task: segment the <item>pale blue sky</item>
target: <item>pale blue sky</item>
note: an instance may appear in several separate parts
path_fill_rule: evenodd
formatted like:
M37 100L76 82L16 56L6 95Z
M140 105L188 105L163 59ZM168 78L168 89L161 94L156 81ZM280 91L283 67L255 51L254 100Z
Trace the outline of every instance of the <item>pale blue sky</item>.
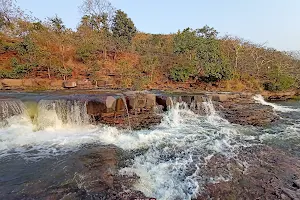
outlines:
M213 27L219 31L221 35L228 34L238 36L256 43L265 43L269 46L282 50L300 50L300 10L300 0L187 0L183 1L179 0L111 0L112 4L118 9L124 10L132 19L139 30L144 32L155 33L170 33L177 32L178 29L183 29L187 27L196 28L200 28L206 24ZM80 20L81 16L78 10L78 6L81 5L83 0L17 0L20 7L25 10L32 11L33 15L43 20L56 14L63 19L68 28L75 28Z

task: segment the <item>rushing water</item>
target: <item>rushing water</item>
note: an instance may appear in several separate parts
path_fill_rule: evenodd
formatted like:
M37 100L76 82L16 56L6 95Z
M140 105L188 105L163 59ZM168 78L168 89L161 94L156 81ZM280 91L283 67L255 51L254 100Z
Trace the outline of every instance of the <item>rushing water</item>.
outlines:
M119 170L119 174L128 175L136 174L139 178L133 187L142 192L147 196L159 199L192 199L203 190L204 185L210 182L214 182L230 180L230 172L214 176L207 176L204 169L208 161L216 155L222 155L228 159L235 158L236 153L240 147L255 145L262 143L276 145L299 152L300 139L299 135L300 129L300 102L293 102L277 104L265 102L261 96L254 96L255 100L259 103L272 106L274 110L281 118L280 123L272 127L258 128L247 126L234 125L222 118L214 108L213 102L208 98L203 104L206 115L202 116L194 113L183 103L175 103L169 111L163 114L163 122L149 130L134 131L126 130L122 131L112 127L90 124L85 109L84 102L72 102L55 100L41 101L38 106L38 116L30 118L27 111L23 109L23 105L19 102L13 115L6 117L6 122L0 129L0 190L2 199L12 198L24 193L34 193L35 185L46 188L50 186L73 179L79 172L75 165L76 157L84 152L89 145L100 146L112 144L133 155L133 159L124 167Z

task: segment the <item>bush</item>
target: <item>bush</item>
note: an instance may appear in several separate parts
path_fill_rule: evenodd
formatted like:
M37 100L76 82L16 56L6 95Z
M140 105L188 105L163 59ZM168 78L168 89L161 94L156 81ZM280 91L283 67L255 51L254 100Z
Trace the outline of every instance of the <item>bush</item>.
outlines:
M12 69L11 71L7 70L4 70L0 72L1 74L0 73L1 78L13 78L11 79L23 78L26 74L30 73L33 67L37 66L37 64L30 64L26 63L24 64L20 64L16 58L14 56L11 60L11 65Z
M194 66L192 65L177 64L172 68L170 70L170 78L175 81L179 82L183 82L188 80L190 76L194 76L196 74L196 70Z
M274 77L274 73L270 75L272 76L270 77L274 80L263 83L264 89L270 91L281 91L286 90L292 88L295 84L295 79L289 75L282 73L280 73L276 74L276 77Z

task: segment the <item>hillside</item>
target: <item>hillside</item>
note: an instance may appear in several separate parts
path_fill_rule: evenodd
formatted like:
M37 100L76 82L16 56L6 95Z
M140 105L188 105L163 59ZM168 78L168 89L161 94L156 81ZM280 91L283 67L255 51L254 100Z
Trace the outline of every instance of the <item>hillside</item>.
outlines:
M0 36L0 78L15 79L27 79L70 80L79 81L88 80L94 87L144 89L161 89L165 90L180 89L236 91L284 91L299 88L300 68L300 62L294 55L249 42L240 38L228 36L224 37L219 37L217 32L214 28L207 26L194 30L188 28L173 34L166 35L139 33L132 20L121 10L113 11L106 8L96 14L91 8L83 3L85 13L77 29L73 30L66 28L61 19L57 16L44 21L37 20L33 17L23 16L20 11L12 14L7 18L1 17ZM6 10L11 9L15 11L15 5L11 4Z

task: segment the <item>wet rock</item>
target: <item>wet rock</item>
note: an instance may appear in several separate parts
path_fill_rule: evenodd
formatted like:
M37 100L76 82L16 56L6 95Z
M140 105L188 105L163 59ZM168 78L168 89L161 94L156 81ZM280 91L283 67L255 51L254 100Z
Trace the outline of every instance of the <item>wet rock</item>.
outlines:
M126 112L126 100L123 98L118 98L116 101L116 107L115 111L118 112L122 112L120 113Z
M157 105L163 106L164 109L162 110L167 111L168 107L171 107L173 103L173 101L171 97L170 96L162 95L157 95L156 97L156 101Z
M218 103L216 104L217 108L217 110L221 111L221 115L230 122L233 123L244 125L263 126L268 125L278 120L279 118L274 112L272 107L265 105L258 104L253 101L252 98L238 98L240 99L235 99L235 101L229 101Z
M282 188L283 193L285 194L290 198L294 200L299 200L298 195L297 197L296 191L288 189L289 188Z
M297 158L279 149L260 145L261 146L256 146L238 149L236 159L231 158L229 161L226 157L216 155L217 158L213 158L208 162L202 175L209 177L214 177L220 175L229 174L231 178L227 181L221 181L209 183L204 186L204 189L197 199L254 199L299 199L298 192L297 194L298 189L292 186L295 179L299 179L300 175L300 160Z
M107 96L106 99L106 104L107 112L114 112L116 109L116 103L117 99L115 97L111 96Z
M296 187L300 188L300 179L296 179L298 180L294 180L294 182L293 182Z
M134 93L134 94L126 96L126 97L128 104L128 108L134 110L140 110L146 107L146 101L147 103L146 95L141 93Z
M133 185L139 178L135 175L130 176L128 175L122 175L118 173L119 167L127 157L124 151L113 145L102 146L96 145L91 145L86 147L85 147L75 154L71 153L70 157L67 162L69 164L65 166L54 165L56 170L51 172L52 176L62 181L47 183L38 181L34 183L30 183L24 184L24 189L9 196L12 198L5 198L1 192L0 197L2 199L49 199L57 200L61 199L68 200L91 200L98 199L119 200L121 199L128 200L136 198L145 198L144 194L133 189ZM61 178L67 174L67 179Z
M194 97L192 96L183 96L181 97L181 101L182 101L188 104L189 105L194 101Z
M100 101L88 101L87 106L87 114L93 117L93 118L97 118L95 120L99 119L102 115L104 113L106 113L107 108L105 103Z
M296 95L297 95L297 92L296 91L280 92L268 92L266 91L262 93L263 96L270 101L285 101L291 99Z

